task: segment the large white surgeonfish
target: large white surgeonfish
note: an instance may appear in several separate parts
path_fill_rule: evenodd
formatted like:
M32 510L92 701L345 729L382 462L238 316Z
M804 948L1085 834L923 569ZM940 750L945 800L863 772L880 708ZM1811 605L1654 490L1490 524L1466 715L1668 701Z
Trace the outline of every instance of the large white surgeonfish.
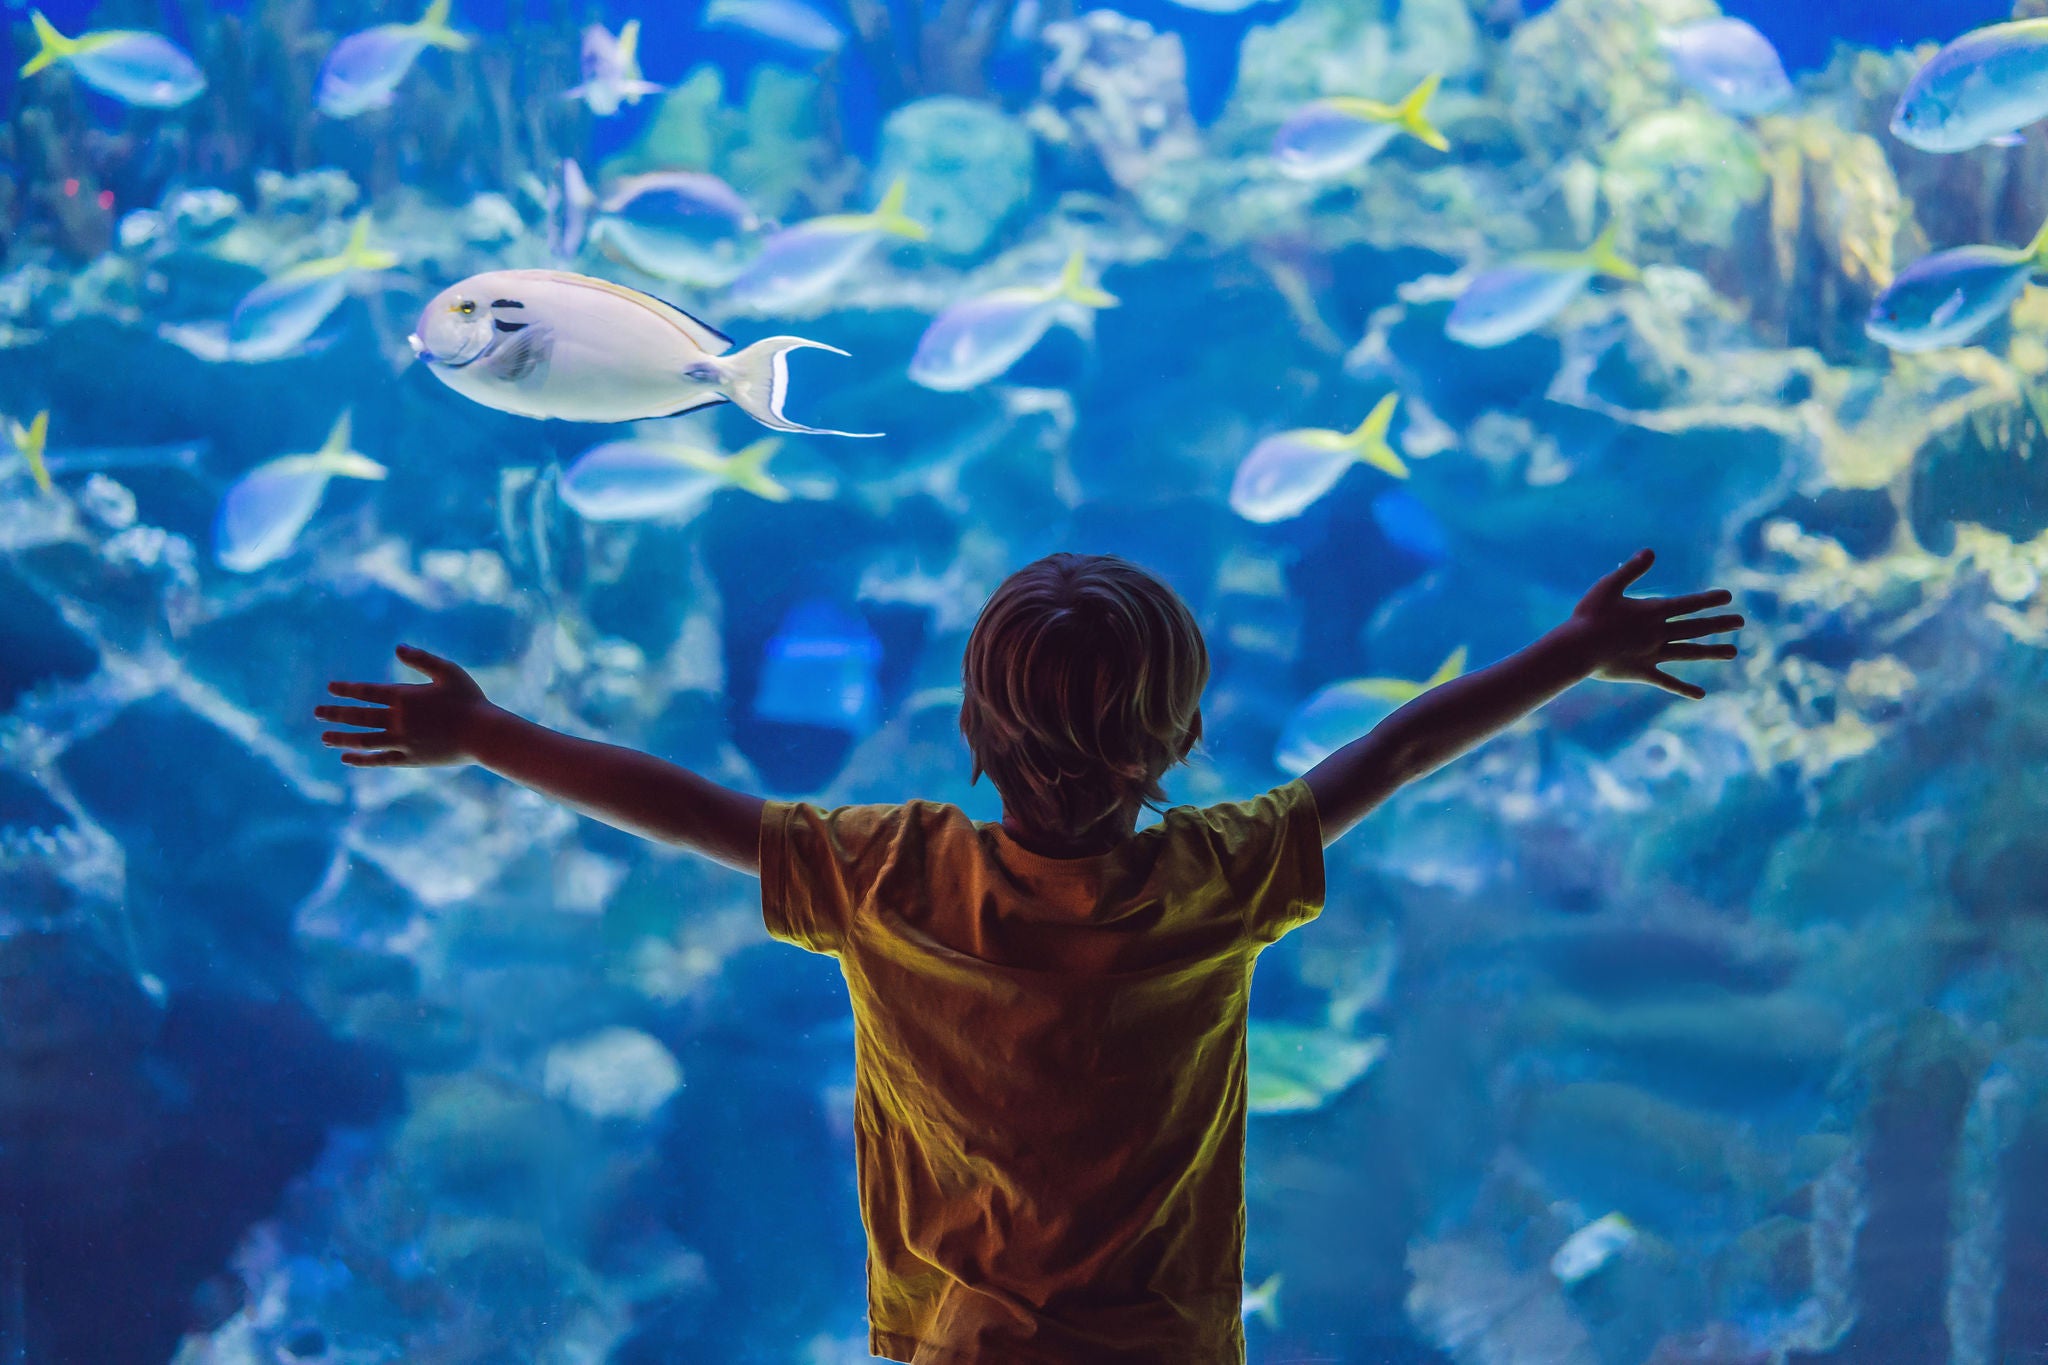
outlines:
M1426 105L1441 84L1441 75L1430 75L1395 105L1358 97L1339 96L1314 100L1291 115L1276 133L1271 152L1281 172L1297 179L1312 179L1338 175L1362 166L1375 157L1403 131L1439 151L1449 150L1449 142L1427 117Z
M928 231L904 212L907 184L901 179L893 182L876 208L868 213L826 215L789 227L771 237L758 255L732 284L730 298L751 308L767 311L802 305L823 294L863 262L887 237L924 241Z
M1597 275L1631 282L1641 277L1637 268L1618 254L1614 246L1616 228L1611 224L1590 247L1576 253L1531 253L1480 273L1465 286L1446 323L1446 334L1463 345L1486 348L1503 345L1545 325L1584 291Z
M351 421L345 412L336 422L320 452L288 455L265 462L246 473L228 489L219 507L215 525L215 557L223 567L238 573L252 572L286 555L319 505L329 481L336 476L381 481L387 470L380 464L351 449Z
M1866 335L1895 351L1916 352L1962 345L2009 310L2032 279L2048 269L2048 224L2044 226L2023 250L1992 245L1973 245L1942 251L1919 259L1900 272L1873 303L1865 325Z
M396 89L428 46L459 52L471 46L471 38L448 27L451 0L433 0L420 20L412 24L385 23L345 36L331 49L321 67L316 103L322 113L341 120L390 105Z
M1925 151L1941 153L1963 151L2000 140L2048 116L2048 18L2031 18L1991 25L1962 35L1941 49L1912 77L1895 108L1889 128L1901 141Z
M1352 464L1365 463L1397 478L1407 478L1407 468L1387 440L1399 394L1386 394L1358 427L1347 433L1328 429L1296 429L1263 438L1243 460L1234 478L1228 501L1235 512L1251 522L1268 523L1295 518L1335 486Z
M67 65L89 86L134 107L173 108L189 102L205 88L204 77L190 56L159 33L137 30L100 30L69 38L58 31L39 10L29 16L41 48L19 71L25 78L58 63Z
M786 353L810 347L846 355L836 347L793 336L770 337L734 352L730 338L671 304L613 282L557 270L513 270L481 273L452 286L429 303L409 341L415 353L443 383L476 402L522 416L602 423L635 421L671 415L727 401L771 429L827 435L879 435L825 430L794 423L781 412L787 385Z
M1431 677L1420 682L1386 677L1359 678L1331 684L1319 690L1292 714L1285 725L1274 755L1275 766L1296 777L1304 774L1334 752L1367 733L1403 705L1433 688L1462 674L1467 651L1462 647L1454 651Z
M1085 255L1077 249L1069 258L1061 275L1049 284L999 289L950 305L935 318L921 338L907 373L914 382L937 391L958 391L972 388L1000 376L1032 349L1054 324L1062 321L1084 334L1091 328L1094 311L1116 305L1119 300L1087 281Z

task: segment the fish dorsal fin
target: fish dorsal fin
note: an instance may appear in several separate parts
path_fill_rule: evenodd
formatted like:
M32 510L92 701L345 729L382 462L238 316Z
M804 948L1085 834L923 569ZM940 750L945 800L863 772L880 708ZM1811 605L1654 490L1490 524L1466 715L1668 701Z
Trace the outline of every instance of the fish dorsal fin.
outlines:
M1424 687L1433 687L1456 678L1463 673L1467 659L1467 647L1462 645L1454 650L1424 683Z
M671 323L705 353L714 356L724 354L734 346L731 338L680 308L652 295L596 277L580 275L570 271L513 271L507 273L551 279L557 282L595 289L644 306Z
M352 410L345 409L337 418L324 442L320 452L324 456L331 456L343 454L351 450L352 434Z
M637 77L636 55L640 26L639 19L627 19L621 27L616 42L618 60L621 67L628 75Z

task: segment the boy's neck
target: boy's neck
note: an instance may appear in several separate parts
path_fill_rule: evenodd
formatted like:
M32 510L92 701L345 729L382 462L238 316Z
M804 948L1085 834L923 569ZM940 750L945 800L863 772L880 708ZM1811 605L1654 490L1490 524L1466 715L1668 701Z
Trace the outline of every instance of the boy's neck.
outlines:
M1110 852L1133 835L1136 819L1136 810L1120 811L1079 836L1046 832L1027 825L1005 808L1000 825L1011 840L1030 853L1052 858L1083 858Z

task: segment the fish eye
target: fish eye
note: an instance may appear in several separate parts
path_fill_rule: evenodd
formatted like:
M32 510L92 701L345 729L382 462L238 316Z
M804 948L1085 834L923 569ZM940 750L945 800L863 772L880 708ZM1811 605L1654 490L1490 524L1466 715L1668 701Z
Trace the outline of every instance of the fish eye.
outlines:
M463 299L454 304L451 310L459 313L464 316L473 316L476 311L476 304L473 300Z

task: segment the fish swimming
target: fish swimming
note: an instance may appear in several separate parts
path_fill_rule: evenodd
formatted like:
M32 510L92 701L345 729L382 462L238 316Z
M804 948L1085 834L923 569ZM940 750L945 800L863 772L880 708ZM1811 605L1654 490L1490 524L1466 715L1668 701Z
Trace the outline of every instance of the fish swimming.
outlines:
M328 482L336 476L380 481L387 476L384 466L350 449L351 421L345 412L336 422L320 452L287 455L262 463L239 478L222 498L215 524L215 554L221 566L237 573L252 572L286 555L321 502Z
M633 520L694 515L720 488L738 488L770 501L788 501L791 490L767 474L765 464L782 442L768 437L728 456L673 442L640 440L604 443L582 454L563 474L558 488L564 502L587 521Z
M1722 17L1677 26L1660 32L1659 43L1680 79L1726 114L1749 116L1768 112L1786 103L1794 92L1777 50L1761 32L1741 19Z
M1940 153L1957 152L1992 143L2048 116L2048 18L2031 18L1990 25L1964 34L1940 49L1909 81L1894 110L1889 129L1898 139L1920 150Z
M774 336L732 353L730 338L672 305L612 282L556 270L513 270L480 273L445 290L428 304L409 343L436 378L473 401L521 416L590 422L639 421L729 401L760 423L776 430L835 435L876 435L825 430L794 423L781 412L787 388L786 352L809 347L846 355L836 347L792 336Z
M610 117L623 106L635 104L642 98L660 92L663 87L642 78L636 52L640 23L636 18L624 22L616 38L602 24L592 24L583 31L581 49L582 83L565 93L564 98L581 100L595 116Z
M1588 249L1574 253L1533 253L1482 272L1468 283L1452 308L1445 334L1472 348L1501 346L1545 325L1581 294L1597 275L1635 282L1641 273L1614 250L1616 228L1611 224Z
M11 441L25 462L35 484L42 493L49 494L55 490L45 458L49 415L48 409L39 412L26 426L11 421L8 426Z
M73 38L62 35L38 9L29 16L41 48L19 71L24 78L59 63L69 66L85 84L132 107L173 108L189 102L205 89L205 78L192 58L170 40L157 33L138 30L100 30Z
M1238 467L1229 496L1230 507L1246 520L1266 524L1298 516L1333 487L1354 463L1365 463L1398 478L1407 478L1407 468L1386 440L1399 394L1386 394L1358 427L1347 434L1327 429L1296 429L1262 439Z
M432 0L421 19L411 24L384 23L343 37L329 52L320 71L316 103L322 114L343 120L390 105L396 89L428 46L463 52L471 45L471 38L448 27L451 0Z
M1241 1319L1246 1322L1256 1316L1270 1329L1277 1330L1281 1325L1278 1303L1278 1295L1283 1282L1283 1276L1277 1271L1256 1287L1246 1284L1241 1293Z
M672 171L630 176L614 183L601 199L590 191L574 161L564 163L561 190L561 234L555 250L561 259L572 259L586 238L631 267L655 278L707 288L721 287L735 280L745 266L754 234L766 225L730 185L708 172Z
M752 711L765 719L844 730L858 737L871 732L878 722L881 645L863 619L824 599L800 603L789 611L764 650L762 667Z
M846 41L846 33L823 13L800 0L710 0L700 21L707 27L736 28L818 56L826 56L839 50Z
M1427 679L1420 682L1394 678L1370 677L1335 683L1320 689L1291 715L1284 726L1274 754L1274 765L1293 776L1301 776L1343 746L1361 737L1402 706L1427 691L1462 674L1467 651L1461 646Z
M252 361L291 353L308 341L343 301L355 276L389 269L399 263L398 255L369 246L370 215L366 212L357 218L347 243L339 254L301 263L264 282L238 301L227 326L227 359Z
M1358 97L1331 97L1313 101L1288 118L1275 135L1271 151L1279 170L1293 178L1312 179L1338 175L1363 165L1378 155L1397 135L1404 132L1438 151L1448 151L1450 143L1427 118L1426 106L1442 82L1441 74L1432 74L1395 105Z
M873 212L821 216L787 228L769 238L760 253L732 283L730 298L754 310L771 311L801 305L824 293L864 261L887 237L925 241L926 229L903 213L907 184L900 179L893 183Z
M1071 254L1060 277L1048 284L1000 289L952 304L937 315L922 336L907 372L912 381L938 391L965 391L1000 376L1031 350L1055 323L1064 322L1081 333L1090 330L1095 310L1116 306L1119 300L1087 281L1085 254L1078 250Z
M1247 1029L1248 1111L1255 1115L1307 1112L1318 1108L1362 1078L1384 1055L1388 1045L1384 1036L1358 1038L1335 1030L1253 1020Z
M1638 1234L1629 1220L1619 1213L1610 1213L1581 1227L1562 1243L1552 1257L1549 1266L1554 1278L1567 1287L1577 1284L1595 1273L1636 1240Z
M1910 353L1963 345L1988 325L2005 314L2023 293L2029 281L2048 268L2048 224L2025 249L1990 245L1972 245L1934 253L1914 262L1899 273L1873 303L1865 325L1866 335L1891 349Z

